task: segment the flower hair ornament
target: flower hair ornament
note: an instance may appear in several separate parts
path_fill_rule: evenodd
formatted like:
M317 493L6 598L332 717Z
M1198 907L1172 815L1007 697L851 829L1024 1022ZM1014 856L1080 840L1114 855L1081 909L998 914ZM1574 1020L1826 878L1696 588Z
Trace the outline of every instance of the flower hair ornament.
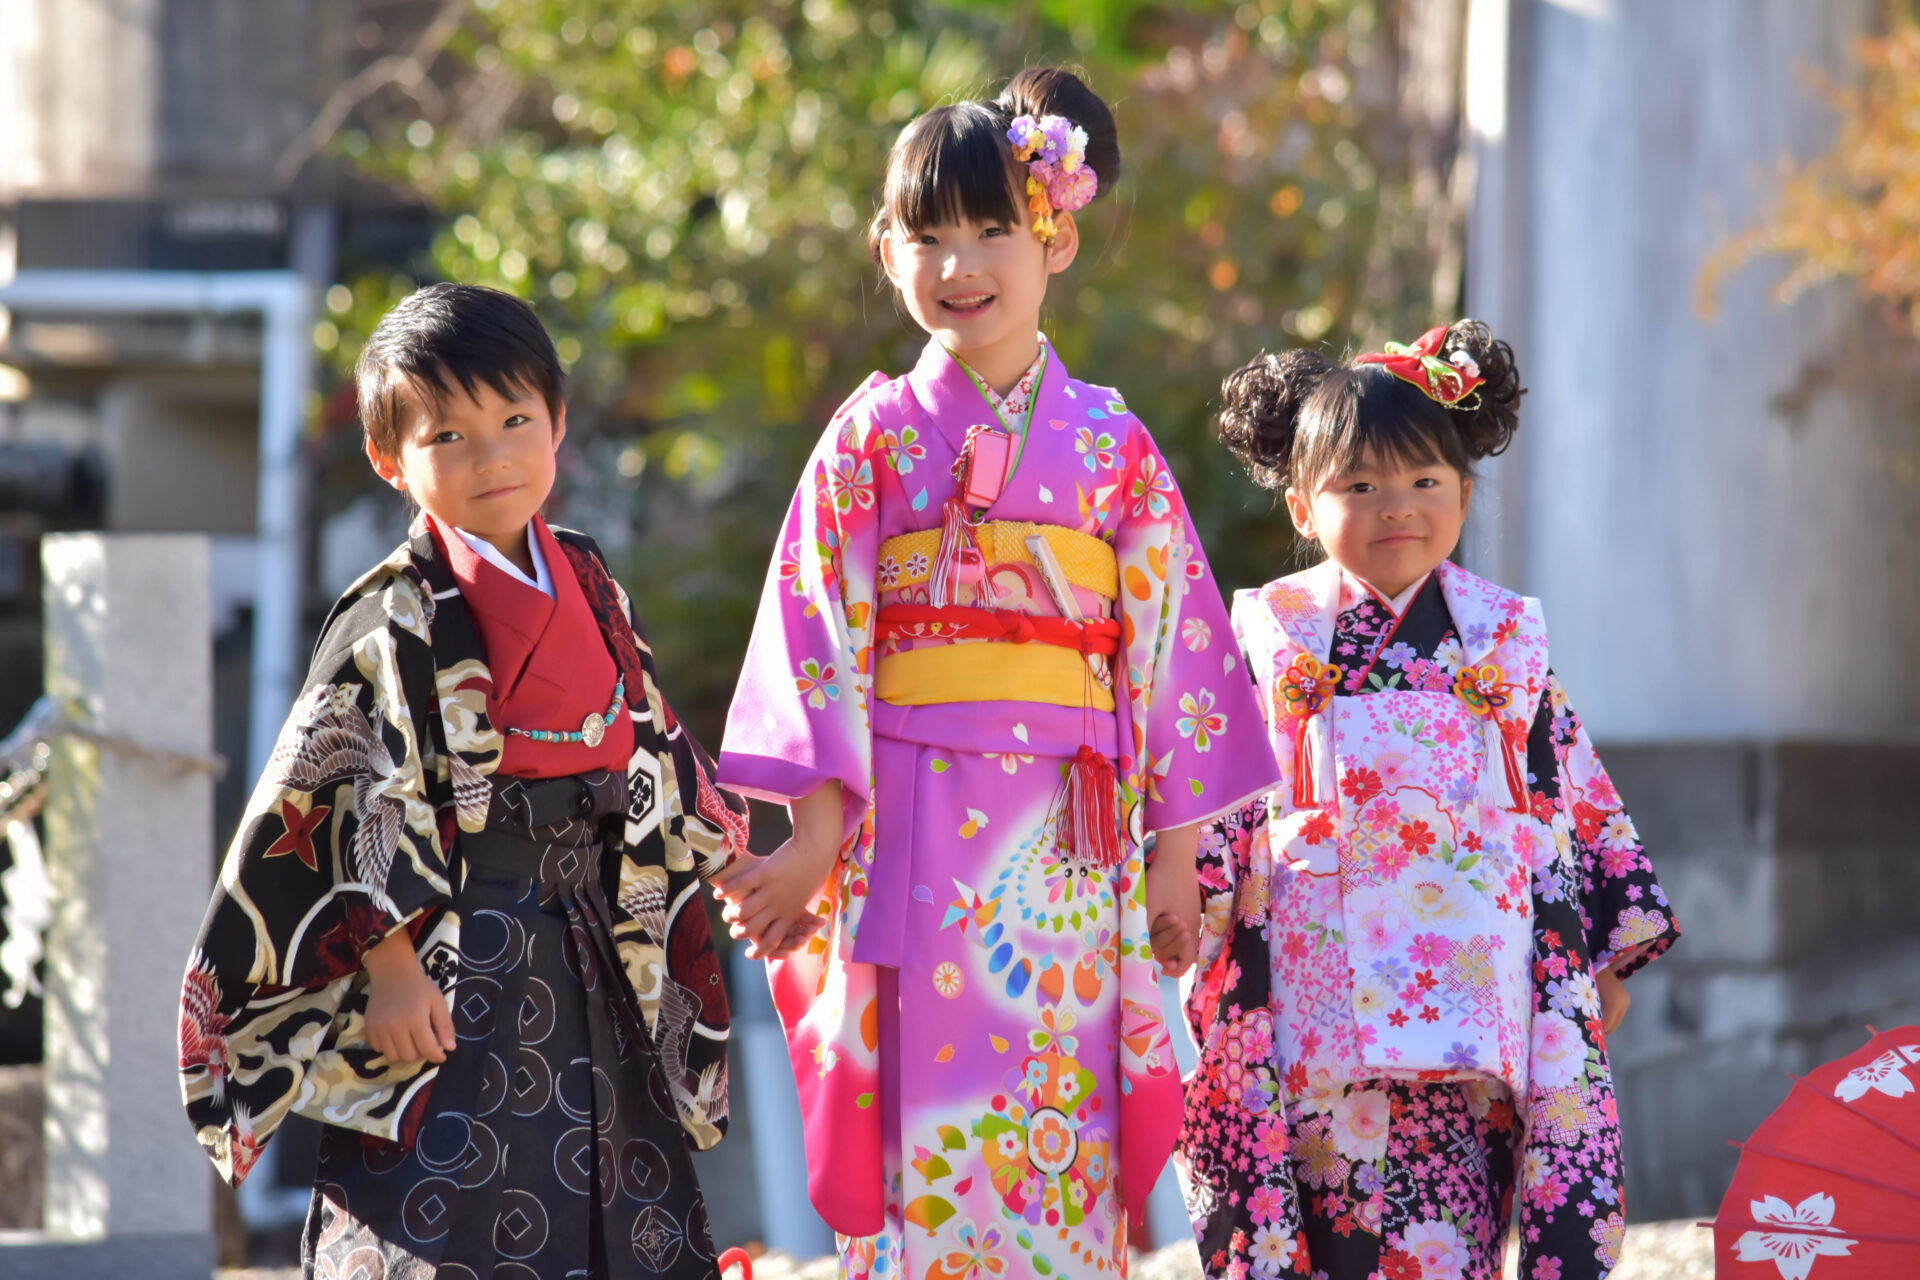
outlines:
M1384 352L1364 354L1355 358L1353 364L1380 364L1395 376L1420 388L1429 398L1448 408L1468 410L1479 407L1479 398L1466 399L1485 383L1475 359L1465 350L1456 350L1443 359L1439 351L1451 326L1434 327L1411 345L1387 342Z
M1035 233L1044 244L1051 245L1056 233L1055 211L1070 212L1085 208L1098 191L1098 176L1086 162L1088 134L1065 117L1054 115L1035 117L1026 113L1017 118L1006 133L1017 160L1027 165L1026 191Z

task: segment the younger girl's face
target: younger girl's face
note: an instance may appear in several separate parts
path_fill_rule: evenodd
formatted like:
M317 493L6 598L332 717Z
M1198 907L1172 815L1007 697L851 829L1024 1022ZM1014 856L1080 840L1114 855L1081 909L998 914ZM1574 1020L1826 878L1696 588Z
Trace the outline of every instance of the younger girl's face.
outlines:
M1070 214L1056 214L1056 233L1051 246L1042 243L1027 224L956 222L911 230L895 227L881 241L882 264L913 319L941 344L979 370L994 363L993 355L1017 348L1031 351L1049 276L1068 267L1078 250L1077 229Z
M1471 496L1472 482L1442 460L1415 466L1381 460L1370 449L1353 470L1325 477L1309 494L1290 487L1285 496L1295 528L1304 536L1318 539L1331 559L1388 598L1395 597L1440 565L1457 546Z

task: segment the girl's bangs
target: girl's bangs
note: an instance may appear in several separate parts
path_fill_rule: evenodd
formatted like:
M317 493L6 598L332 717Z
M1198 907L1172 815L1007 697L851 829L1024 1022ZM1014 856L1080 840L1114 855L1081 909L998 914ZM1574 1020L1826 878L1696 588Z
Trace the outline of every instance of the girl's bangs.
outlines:
M896 147L889 169L886 206L889 223L906 232L963 222L1021 224L1021 217L1015 194L1015 166L999 115L979 103L968 103L931 110L912 125Z
M1346 474L1360 467L1369 454L1382 466L1414 468L1445 464L1468 476L1471 464L1440 408L1419 390L1380 368L1368 367L1337 369L1313 394L1302 411L1303 445L1292 469L1296 477L1313 488L1328 477Z

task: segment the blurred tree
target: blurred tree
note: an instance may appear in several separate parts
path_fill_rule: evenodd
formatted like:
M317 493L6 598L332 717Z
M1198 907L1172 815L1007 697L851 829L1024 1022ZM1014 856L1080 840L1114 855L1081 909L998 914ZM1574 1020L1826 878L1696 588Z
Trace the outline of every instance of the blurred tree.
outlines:
M418 278L494 283L531 299L552 327L573 377L563 517L597 535L618 559L681 699L711 740L731 689L778 522L802 460L835 405L872 369L904 370L921 345L866 257L865 238L887 149L901 125L933 104L988 91L1026 62L1077 61L1116 109L1127 173L1083 218L1090 251L1053 287L1046 326L1077 375L1118 384L1173 459L1225 586L1261 582L1285 567L1291 537L1269 499L1235 475L1207 420L1221 375L1263 346L1408 338L1457 305L1456 92L1462 0L1276 0L1239 4L994 0L861 4L832 0L482 0L440 8L406 52L332 104L313 137L444 211L447 228L408 276L367 272L333 291L317 338L343 372L377 316Z
M1884 302L1890 322L1920 337L1920 25L1906 15L1885 36L1860 41L1856 56L1863 73L1859 85L1847 89L1824 81L1816 86L1840 117L1834 148L1800 167L1783 166L1777 197L1758 224L1729 239L1710 255L1699 278L1699 304L1703 315L1714 315L1720 281L1757 255L1784 255L1792 263L1773 291L1783 303L1823 279L1851 278L1864 295Z

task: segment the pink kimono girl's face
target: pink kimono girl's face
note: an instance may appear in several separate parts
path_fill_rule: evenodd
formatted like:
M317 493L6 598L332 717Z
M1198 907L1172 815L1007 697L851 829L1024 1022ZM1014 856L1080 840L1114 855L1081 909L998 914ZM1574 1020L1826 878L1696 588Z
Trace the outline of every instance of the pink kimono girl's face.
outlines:
M565 408L551 414L541 393L529 387L507 396L481 381L470 396L457 389L437 405L409 395L398 456L387 458L369 441L366 451L377 472L394 487L408 493L422 508L442 522L496 543L518 538L550 494L555 478L555 454L565 434Z
M880 238L881 263L913 319L948 350L978 367L982 357L1003 348L1033 345L1049 277L1070 265L1078 250L1077 229L1071 214L1056 214L1056 233L1051 244L1042 244L1026 219L1020 224L963 221L914 229L894 228Z
M1438 567L1457 546L1471 496L1473 481L1442 460L1413 466L1402 462L1384 462L1369 448L1354 469L1324 477L1309 494L1290 487L1285 496L1295 528L1306 538L1317 538L1333 561L1387 597L1394 597Z

